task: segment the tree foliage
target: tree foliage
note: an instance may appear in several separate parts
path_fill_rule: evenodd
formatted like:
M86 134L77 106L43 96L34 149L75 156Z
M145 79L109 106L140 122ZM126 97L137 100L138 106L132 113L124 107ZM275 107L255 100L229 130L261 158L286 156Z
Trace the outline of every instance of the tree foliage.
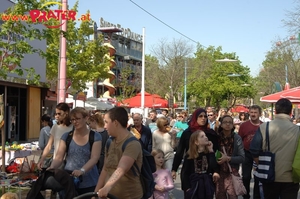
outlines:
M278 42L273 45L271 50L267 53L265 59L262 63L263 67L258 76L256 81L260 92L264 94L269 94L274 92L273 88L274 82L279 82L283 88L287 80L291 88L295 87L300 85L300 47L297 41L298 40L288 39L287 40Z
M68 21L67 26L67 33L61 33L60 29L55 29L53 28L47 29L48 40L47 41L47 46L48 46L46 54L47 60L47 79L56 82L57 80L59 57L60 35L65 36L67 40L67 79L70 79L72 83L72 88L76 90L83 90L86 86L86 82L92 81L98 78L103 78L108 77L109 66L109 62L110 58L104 55L109 51L106 47L102 46L103 37L96 37L91 41L90 36L94 34L93 23L92 19L91 21L81 21L79 28L76 21ZM78 11L78 2L76 2L72 10ZM89 15L89 12L85 13Z
M219 108L220 107L233 107L240 99L245 98L250 98L254 96L255 90L251 85L252 80L250 74L250 70L247 66L243 66L240 61L232 63L219 63L215 61L218 59L229 58L238 60L238 57L233 53L221 53L222 48L220 47L215 48L211 46L205 49L203 47L199 46L197 51L195 55L194 66L190 71L190 75L188 77L188 91L189 95L196 96L197 103L202 106L208 106L215 105ZM227 76L232 73L242 75L238 77L233 77ZM250 85L246 87L243 86L245 83Z
M34 40L41 40L45 38L45 32L39 29L37 25L32 23L30 20L23 22L20 20L11 18L7 20L0 21L0 38L2 38L0 41L0 77L6 80L9 73L13 73L26 78L30 84L39 84L40 76L35 73L34 67L24 68L21 63L25 55L37 53L40 55L42 54L41 49L36 49L31 46L30 42ZM40 8L44 1L32 1L20 0L13 6L9 8L3 13L0 14L2 20L8 16L21 16L30 11L28 10L36 9Z

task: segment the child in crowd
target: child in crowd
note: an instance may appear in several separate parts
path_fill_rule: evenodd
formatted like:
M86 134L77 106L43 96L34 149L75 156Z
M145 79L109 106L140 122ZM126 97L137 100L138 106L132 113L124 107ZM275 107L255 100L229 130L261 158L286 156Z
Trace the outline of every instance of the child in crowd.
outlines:
M156 166L156 171L153 175L155 183L156 183L155 188L153 195L153 198L158 199L167 199L170 197L169 196L168 192L174 188L174 185L170 170L164 168L164 153L162 150L158 149L154 149L151 153L155 160Z
M184 197L186 199L213 199L215 191L215 183L220 177L218 173L219 171L214 151L213 150L213 145L211 141L209 141L204 132L200 130L197 130L191 135L189 143L189 149L187 152L188 157L183 163L183 167L185 167L186 174L190 177L184 182L188 188L185 190Z

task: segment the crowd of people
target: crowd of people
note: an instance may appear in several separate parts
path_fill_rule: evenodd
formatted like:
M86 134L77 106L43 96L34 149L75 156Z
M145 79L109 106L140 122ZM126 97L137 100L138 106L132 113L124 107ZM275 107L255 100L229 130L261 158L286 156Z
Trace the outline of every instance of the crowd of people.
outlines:
M212 107L196 109L190 116L185 110L173 117L165 109L160 116L156 110L151 110L146 118L139 113L128 114L125 108L119 107L112 108L104 114L96 113L91 115L83 108L78 107L71 110L66 103L57 104L55 116L56 122L53 126L48 116L42 116L43 129L41 129L39 142L43 153L38 164L40 169L46 168L45 180L53 178L64 187L59 191L61 198L71 198L78 194L94 191L98 192L98 197L106 197L108 193L124 199L143 199L143 189L139 176L132 172L131 168L136 164L140 171L142 167L142 148L153 155L156 166L156 171L153 175L156 184L153 195L154 199L168 199L171 195L175 180L180 172L181 186L185 199L234 199L238 198L234 189L231 174L241 177L246 190L242 198L266 199L297 199L299 183L292 180L292 165L297 146L300 133L300 128L292 121L292 103L286 99L280 99L275 105L275 120L261 120L262 112L261 106L253 105L249 107L249 112L232 113L223 108L217 111ZM253 170L258 163L259 154L264 147L266 137L264 135L267 121L269 123L270 151L276 154L275 165L275 182L264 183L255 178L253 193L250 193L250 184ZM34 188L35 193L29 193L27 198L42 198L41 194L34 194L39 190L45 189L45 187ZM73 184L74 178L80 178L80 183L72 188L68 184ZM130 142L123 148L125 141L133 136L137 140ZM65 176L72 176L72 178L66 178L58 177L63 170ZM71 141L67 140L71 134ZM111 140L108 145L106 140Z

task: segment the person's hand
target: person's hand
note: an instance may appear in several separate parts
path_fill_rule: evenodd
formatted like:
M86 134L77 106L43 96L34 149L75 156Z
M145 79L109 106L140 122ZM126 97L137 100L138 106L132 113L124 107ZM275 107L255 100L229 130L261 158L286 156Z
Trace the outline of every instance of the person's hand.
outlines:
M83 175L83 172L80 170L74 170L72 173L73 176L78 177L81 175Z
M229 157L223 153L221 152L222 155L221 158L218 159L217 163L221 165L222 164L228 161L229 159Z
M213 144L210 140L208 143L208 148L209 152L214 152L213 149Z
M156 185L155 186L155 190L162 192L164 191L164 187Z
M214 174L213 172L213 182L215 183L220 179L220 175L219 174L215 172Z
M171 172L173 180L175 181L176 179L176 171L172 171L172 174Z
M37 164L37 168L40 170L42 170L42 166L44 166L44 161L45 160L41 159L40 160Z
M98 196L101 198L106 198L108 194L111 189L111 187L105 186L104 187L98 190Z

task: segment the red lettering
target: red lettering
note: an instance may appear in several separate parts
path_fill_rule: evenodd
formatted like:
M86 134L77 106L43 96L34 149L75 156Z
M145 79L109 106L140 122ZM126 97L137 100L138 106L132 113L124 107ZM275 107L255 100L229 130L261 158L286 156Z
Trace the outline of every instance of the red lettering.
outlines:
M33 23L34 21L34 24L37 20L37 17L38 19L40 15L40 11L38 10L31 10L29 11L30 17Z
M39 22L44 22L42 21L47 22L48 21L47 16L47 12L46 11L42 11L41 14L38 19Z
M56 12L57 20L60 20L60 15L61 17L62 10L54 10L55 14Z
M67 20L67 11L62 11L61 18L63 20Z
M76 11L70 10L68 12L68 20L72 20L75 21L76 19Z
M48 20L52 18L55 19L57 19L57 17L53 11L51 10L49 10L48 15Z

